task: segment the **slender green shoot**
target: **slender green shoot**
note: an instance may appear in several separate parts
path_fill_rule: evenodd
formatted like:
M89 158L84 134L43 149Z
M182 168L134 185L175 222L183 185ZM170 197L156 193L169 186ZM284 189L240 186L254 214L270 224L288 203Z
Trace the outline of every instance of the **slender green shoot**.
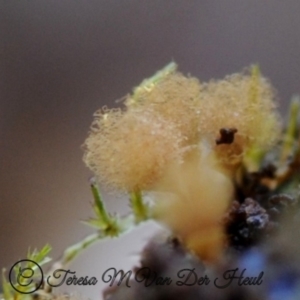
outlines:
M283 138L283 143L282 145L280 159L281 163L286 163L287 158L292 154L297 138L297 131L299 114L300 106L300 98L297 94L297 96L293 96L290 106L289 116L287 128Z
M147 219L149 215L149 209L147 205L143 202L142 194L140 190L136 190L130 194L131 208L132 206L133 214L134 214L136 223L138 223Z

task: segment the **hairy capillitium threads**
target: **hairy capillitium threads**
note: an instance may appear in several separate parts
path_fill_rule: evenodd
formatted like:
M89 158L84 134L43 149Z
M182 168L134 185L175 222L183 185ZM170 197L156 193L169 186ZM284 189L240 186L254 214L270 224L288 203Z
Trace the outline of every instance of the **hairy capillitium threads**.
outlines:
M181 146L183 139L181 133L173 123L164 119L163 117L149 109L134 108L129 111L122 112L118 110L99 112L96 116L90 134L85 143L85 153L84 160L88 166L92 169L99 178L101 182L113 188L129 191L148 189L158 178L164 169L169 160L180 159L182 152Z
M197 78L190 77L186 77L174 69L155 82L143 85L134 91L135 92L127 98L126 103L128 109L139 107L142 109L151 109L154 113L162 116L167 122L174 123L185 139L185 144L194 144L198 142L199 138L199 134L198 127L201 116L201 112L199 106L199 97L201 86Z
M201 135L210 141L221 158L227 163L241 161L242 156L245 152L253 147L258 148L263 151L267 150L277 142L281 131L281 124L279 115L276 110L276 104L274 100L274 92L272 86L265 78L261 76L257 67L252 67L251 74L243 73L234 74L217 81L213 80L205 84L202 84L202 88L199 102L201 111L200 126ZM218 144L219 133L222 128L236 130L233 142L229 143Z
M266 79L260 76L258 69L254 67L250 74L246 72L225 77L225 79L201 84L196 78L186 77L176 71L176 65L172 63L152 77L142 82L127 99L125 103L125 110L102 110L97 113L89 136L85 143L85 162L95 173L103 183L118 189L132 190L137 189L149 189L153 183L157 180L169 161L175 158L180 160L180 155L187 149L196 147L204 141L208 144L213 152L227 165L235 164L241 162L245 153L254 147L265 150L272 146L277 140L280 130L279 116L275 109L274 94L271 86ZM221 135L226 132L226 136Z

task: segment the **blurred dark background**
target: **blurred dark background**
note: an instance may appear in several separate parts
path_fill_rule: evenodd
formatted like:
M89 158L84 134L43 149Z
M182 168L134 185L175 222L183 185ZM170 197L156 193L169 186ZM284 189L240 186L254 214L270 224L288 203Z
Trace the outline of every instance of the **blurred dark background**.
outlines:
M58 0L12 0L8 1L2 0L0 4L0 53L1 57L0 104L0 155L1 163L0 186L0 265L8 268L20 258L24 258L28 246L41 248L47 241L55 248L51 255L56 258L66 246L77 241L90 231L78 222L91 216L90 204L91 198L88 181L91 174L83 164L81 146L87 135L94 111L104 105L116 106L115 100L127 94L135 86L172 60L178 63L182 72L189 73L202 79L219 78L240 70L253 63L258 63L261 67L263 74L269 78L278 91L282 113L286 112L287 104L292 94L300 91L300 0L251 1L243 0L216 1L212 0L186 1L129 0L125 1L81 0L74 1ZM103 272L106 267L119 266L126 257L126 252L140 249L134 243L136 234L131 238L94 247L87 257L79 259L84 275L93 276L89 268ZM110 209L122 211L126 208L126 203L108 195ZM84 293L92 295L87 288Z

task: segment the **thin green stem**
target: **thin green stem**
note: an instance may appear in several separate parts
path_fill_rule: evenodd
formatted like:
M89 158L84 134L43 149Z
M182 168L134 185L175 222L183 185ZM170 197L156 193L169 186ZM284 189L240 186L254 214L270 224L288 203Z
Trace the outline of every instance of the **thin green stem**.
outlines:
M140 190L136 190L136 191L131 192L130 197L132 208L135 218L136 223L138 223L148 218L148 209L147 205L143 202L142 194Z
M106 238L118 235L123 234L131 230L135 227L134 221L132 216L127 216L120 220L120 227L118 227L118 232L114 235L105 231L100 231L96 233L91 234L75 244L69 247L64 251L62 256L60 260L56 263L53 266L49 273L53 272L54 268L61 267L59 268L65 267L68 265L85 250L96 243Z
M258 101L259 91L259 85L260 73L260 69L258 65L253 65L251 69L251 81L250 96L249 94L251 103L255 103Z
M281 163L285 163L288 156L292 153L293 147L297 138L296 136L297 132L298 119L299 115L300 105L300 100L299 96L294 96L292 99L290 106L290 110L288 124L283 140L283 143L281 151L281 155L280 159Z
M95 233L88 236L81 241L67 248L64 252L61 260L60 261L63 266L67 265L68 264L78 256L81 252L89 247L98 241L103 238L103 235L99 233Z
M95 202L96 205L99 211L100 216L103 222L107 224L108 227L111 223L111 219L108 214L101 196L98 186L94 183L92 183L91 186L92 192Z
M144 79L140 85L135 88L134 88L132 97L135 98L138 93L144 90L150 91L153 87L161 81L167 76L172 73L176 71L177 67L177 65L175 62L171 62L168 64L163 68L159 71L155 73L152 77Z
M53 272L57 269L65 268L77 257L85 250L94 244L98 241L100 241L103 237L103 235L99 233L94 233L84 238L84 239L77 243L69 247L64 251L62 256L58 261L54 263L49 271L48 270L47 277L52 276Z

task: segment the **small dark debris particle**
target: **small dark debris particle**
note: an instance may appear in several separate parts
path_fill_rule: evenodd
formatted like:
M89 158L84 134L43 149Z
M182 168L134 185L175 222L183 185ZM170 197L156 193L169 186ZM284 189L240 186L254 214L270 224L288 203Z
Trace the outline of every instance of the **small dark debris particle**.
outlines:
M233 143L234 139L235 132L236 134L238 130L235 128L221 128L220 131L219 130L221 136L217 139L216 138L216 143L217 145L224 144L229 144Z

